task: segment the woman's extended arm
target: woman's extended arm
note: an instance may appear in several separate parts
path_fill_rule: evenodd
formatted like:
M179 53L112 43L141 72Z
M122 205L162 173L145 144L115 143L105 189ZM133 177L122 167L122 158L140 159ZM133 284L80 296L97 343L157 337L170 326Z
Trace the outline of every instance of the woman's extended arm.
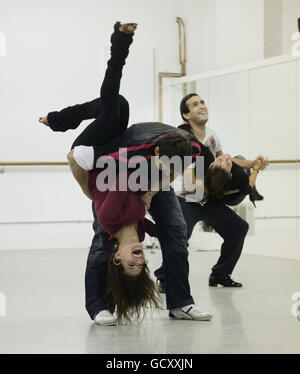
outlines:
M253 168L254 161L252 160L241 159L235 158L231 158L232 161L239 166L243 168L248 168L246 169Z
M256 161L258 160L262 161L262 167L263 169L269 164L268 159L265 158L261 155L260 155L254 160L250 160L235 158L231 158L232 161L240 167L250 169L248 168L253 168Z
M89 199L93 200L89 187L89 171L82 168L78 165L73 156L73 150L67 154L68 161L69 161L70 168L74 177L80 186L83 192Z
M269 164L268 160L263 158L263 156L259 156L253 163L253 169L251 174L249 177L249 184L251 188L253 188L255 184L257 176L260 170L263 170Z

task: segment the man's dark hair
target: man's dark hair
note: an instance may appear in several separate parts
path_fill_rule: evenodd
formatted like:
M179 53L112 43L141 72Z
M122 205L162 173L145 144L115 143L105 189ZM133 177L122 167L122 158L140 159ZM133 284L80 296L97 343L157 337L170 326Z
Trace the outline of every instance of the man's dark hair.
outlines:
M158 143L159 151L159 157L166 156L170 159L174 156L179 156L182 162L182 166L184 166L184 156L192 156L192 146L191 142L189 138L177 132L171 132L164 135Z
M190 139L186 136L185 136L175 131L166 134L161 138L157 145L159 146L159 157L166 155L170 158L177 155L183 158L185 156L192 156L192 147Z
M194 96L198 96L198 94L196 93L191 93L187 95L181 100L180 106L180 110L181 116L184 121L186 121L186 120L183 116L183 114L185 114L189 113L189 109L186 103L190 98Z
M221 201L224 197L225 191L226 193L229 189L229 176L227 172L223 169L219 167L215 167L213 168L209 168L205 174L204 182L205 188L208 198L212 199L214 201Z

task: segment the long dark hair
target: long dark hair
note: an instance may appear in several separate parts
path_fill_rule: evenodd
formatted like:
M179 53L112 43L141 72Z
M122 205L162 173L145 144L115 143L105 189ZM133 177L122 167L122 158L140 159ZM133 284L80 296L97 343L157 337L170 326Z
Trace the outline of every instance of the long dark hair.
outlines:
M229 174L223 169L219 167L215 167L213 168L209 168L206 173L204 178L204 182L205 188L207 195L207 197L214 201L220 201L224 198L225 192L227 192L229 189L230 174Z
M107 295L107 299L111 313L116 310L118 322L132 322L133 319L139 320L143 319L148 309L161 309L159 294L156 284L150 277L150 271L146 264L144 266L140 274L136 276L129 276L125 274L123 264L117 265L114 262L114 256L118 249L118 245L116 241L108 262L108 274Z

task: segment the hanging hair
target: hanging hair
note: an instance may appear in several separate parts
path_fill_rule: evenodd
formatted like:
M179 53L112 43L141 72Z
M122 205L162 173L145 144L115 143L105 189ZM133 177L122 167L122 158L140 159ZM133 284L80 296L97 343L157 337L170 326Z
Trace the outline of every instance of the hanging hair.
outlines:
M139 320L143 319L148 309L161 309L159 293L156 284L150 277L150 271L145 263L144 266L140 274L136 276L129 276L125 274L123 265L114 261L114 256L118 249L117 243L116 242L108 262L108 273L107 294L106 296L110 311L112 312L116 310L118 322L132 322L132 320Z
M224 197L226 191L227 193L229 186L229 176L227 172L223 169L219 167L215 167L213 168L209 168L205 175L204 180L205 189L208 197L212 200L217 201L221 201Z

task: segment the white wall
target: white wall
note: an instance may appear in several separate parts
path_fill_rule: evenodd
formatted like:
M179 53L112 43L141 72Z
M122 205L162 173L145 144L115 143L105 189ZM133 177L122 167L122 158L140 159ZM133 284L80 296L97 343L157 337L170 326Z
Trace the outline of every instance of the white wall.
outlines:
M291 54L292 46L294 42L291 38L294 33L298 32L297 19L300 18L300 2L297 0L283 0L282 3L282 54Z
M194 0L189 2L188 24L188 55L189 61L188 74L193 74L225 67L238 65L263 58L264 10L264 0L204 0L200 1Z
M124 73L121 90L128 98L132 105L131 118L132 122L152 120L156 116L154 112L156 97L156 78L158 71L178 69L177 31L176 16L182 15L183 6L177 0L165 0L163 6L156 0L151 2L138 0L125 1L113 0L108 3L104 0L46 1L1 1L0 22L1 31L6 35L6 57L0 59L1 80L0 103L1 129L5 129L7 135L0 138L0 159L6 161L28 160L65 160L65 153L78 131L63 136L46 132L37 122L37 118L51 110L97 97L106 62L109 56L108 52L109 40L115 20L134 20L140 24ZM17 142L26 143L26 146L13 147ZM53 141L56 145L56 151L52 152ZM153 51L155 47L155 61L153 61Z
M295 42L292 38L293 34L298 32L297 19L300 18L300 2L297 0L265 0L265 56L266 58L275 56L291 54L292 47Z
M283 0L264 0L264 57L269 58L277 56L282 55L282 17L282 8Z
M188 30L188 54L189 62L187 74L194 74L231 66L235 66L249 62L276 56L290 54L294 42L291 38L293 33L298 32L297 20L300 16L300 0L204 0L200 1L190 0L185 4L189 4L187 24Z

